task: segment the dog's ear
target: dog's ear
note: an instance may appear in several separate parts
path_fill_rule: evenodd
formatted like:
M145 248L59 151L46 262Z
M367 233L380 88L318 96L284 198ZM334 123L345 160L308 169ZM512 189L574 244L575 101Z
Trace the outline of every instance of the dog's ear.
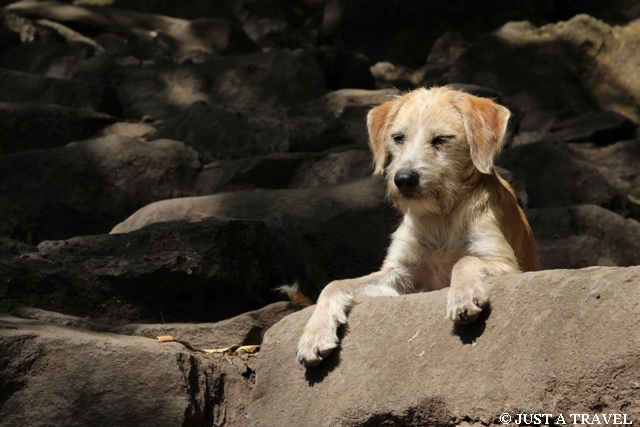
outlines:
M369 136L369 144L372 152L375 169L373 175L379 175L383 173L387 161L388 153L384 142L386 129L394 107L398 100L391 100L380 105L369 111L367 118L367 124Z
M501 147L506 130L510 114L508 109L488 99L465 94L460 94L455 103L463 117L465 130L470 150L471 159L475 167L484 174L491 174L494 158Z

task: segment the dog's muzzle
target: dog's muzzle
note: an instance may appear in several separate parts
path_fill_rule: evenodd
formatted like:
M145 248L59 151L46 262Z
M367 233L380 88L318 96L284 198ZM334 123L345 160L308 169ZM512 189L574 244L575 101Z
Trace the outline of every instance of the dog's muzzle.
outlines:
M409 170L400 170L395 174L394 179L394 183L400 192L404 196L410 196L414 195L418 186L420 178L417 172Z

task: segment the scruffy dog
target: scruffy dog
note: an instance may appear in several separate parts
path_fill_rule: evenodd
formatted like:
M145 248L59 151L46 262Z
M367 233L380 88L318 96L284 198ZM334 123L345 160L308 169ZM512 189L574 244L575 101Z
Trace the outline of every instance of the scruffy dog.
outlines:
M346 322L348 309L363 299L376 296L391 296L450 287L447 300L447 316L455 323L464 324L474 321L488 302L488 292L484 284L484 278L540 269L532 232L511 188L495 171L492 160L501 147L510 114L508 110L488 99L477 97L445 87L413 91L376 107L369 112L367 122L376 175L384 173L387 179L389 197L404 216L392 239L386 258L380 271L360 278L334 281L328 284L320 295L315 311L306 326L297 348L297 359L306 367L317 366L338 344L337 328Z

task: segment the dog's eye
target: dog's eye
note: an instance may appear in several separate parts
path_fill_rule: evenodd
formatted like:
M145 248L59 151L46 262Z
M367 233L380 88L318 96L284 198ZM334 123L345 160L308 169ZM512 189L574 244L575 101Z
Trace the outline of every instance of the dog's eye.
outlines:
M441 146L446 142L452 138L451 136L438 136L434 138L433 138L431 142L432 144L435 148L439 148Z
M395 143L398 144L403 144L404 142L404 135L402 134L393 134L392 137Z

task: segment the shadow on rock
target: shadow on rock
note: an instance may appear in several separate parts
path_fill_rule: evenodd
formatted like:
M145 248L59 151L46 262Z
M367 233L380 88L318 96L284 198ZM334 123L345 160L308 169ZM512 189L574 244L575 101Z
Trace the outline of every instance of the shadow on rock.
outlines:
M486 321L491 314L491 307L487 306L481 313L477 320L467 325L463 325L455 324L451 334L458 336L463 344L473 344L484 332L486 328Z
M340 365L341 359L340 360L341 347L337 346L327 358L323 360L319 366L311 368L306 368L305 377L311 387L318 383L320 383L334 370ZM348 325L343 325L338 330L338 336L341 343L343 339L348 333Z

